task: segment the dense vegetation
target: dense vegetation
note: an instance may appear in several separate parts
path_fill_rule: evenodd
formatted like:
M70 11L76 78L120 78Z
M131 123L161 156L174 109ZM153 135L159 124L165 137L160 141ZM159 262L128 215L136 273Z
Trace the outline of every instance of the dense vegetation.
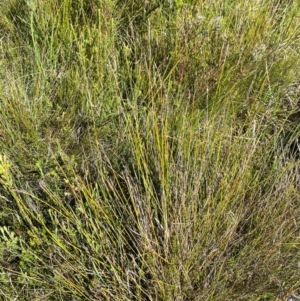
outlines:
M287 300L300 286L300 242L299 151L297 139L300 133L299 123L300 27L299 1L255 0L249 1L229 0L151 0L147 1L129 0L2 0L0 4L0 216L0 300L22 300L73 301L77 300L146 301L164 301Z

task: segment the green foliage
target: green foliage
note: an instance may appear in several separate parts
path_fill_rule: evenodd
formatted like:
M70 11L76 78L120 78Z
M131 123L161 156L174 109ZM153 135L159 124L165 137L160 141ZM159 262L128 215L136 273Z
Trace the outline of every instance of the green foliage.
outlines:
M299 134L299 1L278 1L258 0L249 2L233 1L144 1L127 0L109 1L5 0L0 3L0 205L0 262L1 300L132 300L178 301L191 300L285 300L299 288L299 158L295 152L295 142Z

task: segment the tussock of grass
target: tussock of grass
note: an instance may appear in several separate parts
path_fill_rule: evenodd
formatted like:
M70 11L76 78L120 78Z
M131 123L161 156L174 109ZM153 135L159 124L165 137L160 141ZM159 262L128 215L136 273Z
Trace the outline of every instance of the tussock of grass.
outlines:
M289 2L260 0L242 3L238 1L166 1L81 1L44 1L6 0L1 3L0 24L1 41L0 74L0 136L1 140L0 169L1 199L0 244L1 296L2 300L177 300L284 300L299 288L299 156L296 141L299 135L299 25L298 0Z

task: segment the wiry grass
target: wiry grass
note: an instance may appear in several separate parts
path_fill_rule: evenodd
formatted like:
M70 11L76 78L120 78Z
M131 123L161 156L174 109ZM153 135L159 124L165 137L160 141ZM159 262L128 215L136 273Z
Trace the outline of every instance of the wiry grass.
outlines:
M299 134L299 1L275 1L259 0L242 3L238 1L105 1L45 1L5 0L0 7L1 56L0 61L0 133L1 143L0 170L1 197L0 244L0 300L147 300L151 301L218 300L286 300L299 286L299 151L295 150L295 142Z

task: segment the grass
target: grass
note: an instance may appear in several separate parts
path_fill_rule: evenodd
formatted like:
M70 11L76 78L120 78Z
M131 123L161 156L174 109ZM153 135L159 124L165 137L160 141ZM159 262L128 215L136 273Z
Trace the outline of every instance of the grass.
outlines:
M90 300L136 301L285 300L299 288L299 215L299 154L293 149L299 133L299 1L277 1L259 0L242 3L238 1L137 1L133 0L83 1L5 0L0 3L0 145L0 215L0 300L45 300L49 301Z

